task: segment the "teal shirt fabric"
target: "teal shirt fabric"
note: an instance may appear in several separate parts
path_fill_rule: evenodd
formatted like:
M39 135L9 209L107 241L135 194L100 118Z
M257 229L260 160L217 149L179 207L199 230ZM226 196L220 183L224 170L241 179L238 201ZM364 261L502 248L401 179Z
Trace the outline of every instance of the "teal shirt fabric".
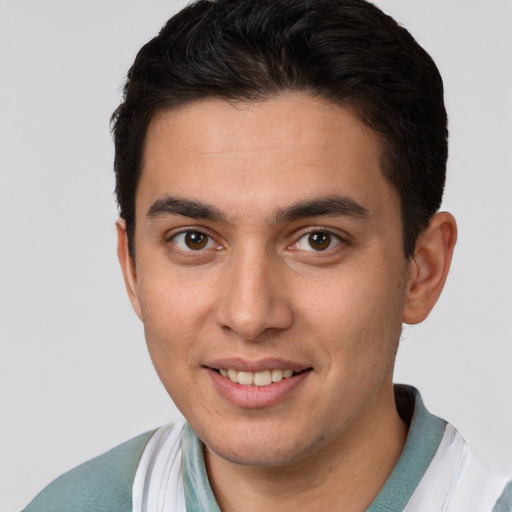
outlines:
M132 512L132 488L135 475L139 462L145 447L153 432L147 432L113 449L106 453L79 466L59 477L47 487L25 508L22 512Z
M407 416L408 411L413 410L407 440L398 462L389 478L369 508L367 512L402 512L432 460L440 444L447 422L429 413L425 407L418 391L411 387L395 385L395 395L399 411L402 416ZM400 411L400 403L403 403L404 410Z
M509 482L501 496L494 507L492 512L512 512L512 481Z
M205 466L204 459L204 444L197 437L188 424L183 429L182 440L182 470L184 489L186 508L187 512L221 512L210 485Z

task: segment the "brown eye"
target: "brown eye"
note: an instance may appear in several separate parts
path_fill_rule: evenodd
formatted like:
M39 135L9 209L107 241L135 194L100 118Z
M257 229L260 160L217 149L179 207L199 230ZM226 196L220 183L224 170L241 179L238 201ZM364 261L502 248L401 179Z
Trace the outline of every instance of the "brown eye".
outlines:
M322 251L328 248L331 244L332 239L330 234L326 232L313 232L308 235L308 242L312 249L319 251Z
M207 245L208 241L208 236L203 233L199 232L192 231L186 233L184 241L188 248L194 250L198 250L203 249Z
M294 245L294 249L309 252L319 252L333 249L342 243L343 240L337 235L331 232L319 230L317 231L312 231L300 237Z
M176 234L171 239L172 243L180 249L184 251L199 251L203 249L208 249L214 246L213 240L206 234L199 231L195 231L191 230Z

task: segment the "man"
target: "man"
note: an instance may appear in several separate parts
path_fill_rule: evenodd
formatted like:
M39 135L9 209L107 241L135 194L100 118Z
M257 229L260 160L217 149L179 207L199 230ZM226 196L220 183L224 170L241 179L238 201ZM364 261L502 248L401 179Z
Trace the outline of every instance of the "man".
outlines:
M114 115L116 189L120 211L118 253L132 305L144 324L149 351L160 378L187 421L139 437L55 480L25 510L234 510L257 511L280 507L302 510L450 510L512 511L512 487L505 478L490 471L470 450L454 428L426 411L415 389L392 385L393 366L402 324L423 322L439 297L447 275L456 238L456 223L449 213L439 213L445 177L447 134L442 82L434 63L403 28L366 1L228 1L194 3L172 18L157 37L143 47L129 73L123 102Z

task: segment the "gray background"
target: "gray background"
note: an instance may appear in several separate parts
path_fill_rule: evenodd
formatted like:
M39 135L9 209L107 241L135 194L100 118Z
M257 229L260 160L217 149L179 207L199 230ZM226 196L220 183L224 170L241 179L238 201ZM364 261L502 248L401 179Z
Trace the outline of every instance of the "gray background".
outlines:
M113 154L108 125L109 115L118 103L123 78L139 47L158 31L163 22L185 2L128 0L0 0L0 501L0 511L12 511L24 505L46 483L69 468L137 434L175 419L177 413L153 372L144 344L142 328L127 300L115 254L115 208L111 167ZM396 380L419 386L429 409L454 423L474 448L494 465L512 473L511 340L512 282L512 150L512 1L506 0L382 0L375 2L405 25L436 60L445 79L451 134L449 176L444 208L453 212L459 221L460 236L451 274L441 301L424 325L405 329L397 365Z

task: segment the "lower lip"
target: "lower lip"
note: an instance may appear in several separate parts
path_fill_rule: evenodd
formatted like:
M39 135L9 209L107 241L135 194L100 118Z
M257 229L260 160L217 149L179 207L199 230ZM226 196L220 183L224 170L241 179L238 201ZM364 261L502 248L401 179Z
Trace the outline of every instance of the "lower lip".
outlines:
M207 368L207 370L219 393L230 402L236 406L244 408L259 408L268 407L282 401L290 395L310 374L311 370L306 370L293 376L271 384L266 386L242 385L231 381L229 378L221 376L217 371Z

